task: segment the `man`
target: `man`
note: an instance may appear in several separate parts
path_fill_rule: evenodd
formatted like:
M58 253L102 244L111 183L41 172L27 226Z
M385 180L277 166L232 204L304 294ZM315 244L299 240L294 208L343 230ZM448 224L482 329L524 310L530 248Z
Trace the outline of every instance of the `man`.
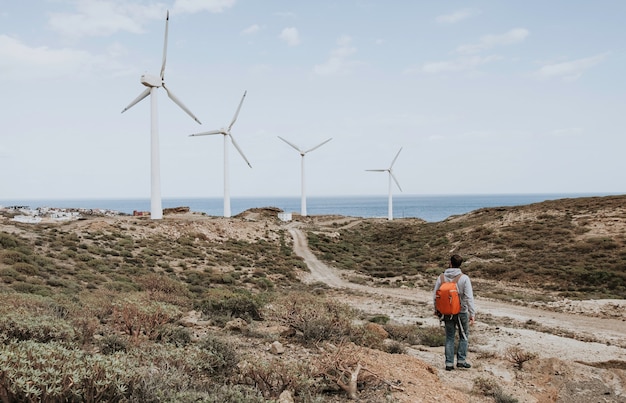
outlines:
M452 282L458 275L457 284L461 306L460 314L454 315L440 315L435 306L435 313L445 324L446 341L445 346L445 369L449 371L454 369L455 343L455 336L457 327L459 331L459 340L458 349L456 353L457 363L457 368L471 368L471 365L466 361L469 339L469 325L474 325L475 313L473 291L470 279L467 275L462 273L460 267L464 259L456 253L450 259L450 266L443 272L444 282ZM436 307L436 294L442 283L442 276L438 276L434 289L433 296L433 301Z

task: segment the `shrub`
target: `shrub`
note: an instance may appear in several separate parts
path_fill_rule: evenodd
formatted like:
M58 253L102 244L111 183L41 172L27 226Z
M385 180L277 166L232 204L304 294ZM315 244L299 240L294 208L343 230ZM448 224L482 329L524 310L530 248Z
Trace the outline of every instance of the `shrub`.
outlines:
M240 371L243 383L254 387L259 390L265 399L276 399L283 391L288 389L298 396L311 396L316 391L317 383L314 377L314 370L306 363L302 361L292 362L288 362L278 359L274 359L271 361L259 361L256 357L252 359L244 361L241 366Z
M203 300L198 303L197 308L207 315L211 316L216 314L223 317L237 317L248 320L257 320L261 319L260 309L263 304L264 295L254 295L245 290L211 289Z
M172 323L179 318L180 314L177 308L167 304L151 301L138 301L126 300L119 303L114 304L112 316L114 321L122 331L135 338L143 335L152 340L156 339L159 334L160 327L168 323Z
M384 350L383 342L388 336L388 334L381 325L369 322L362 326L352 326L349 331L350 339L353 342L357 345L368 347L374 349Z
M172 325L165 325L160 329L159 334L157 339L163 342L167 343L172 344L178 347L183 347L191 343L192 339L191 332L186 328L181 327Z
M395 341L400 341L405 342L411 345L419 344L419 328L414 325L397 325L387 324L383 327L388 333L390 338Z
M223 376L227 375L233 371L237 366L239 359L234 347L230 344L212 335L209 335L198 343L198 348L209 354L208 366L211 370L213 374L219 374Z
M323 297L299 293L288 294L288 295L273 303L269 309L271 314L280 322L300 333L304 342L337 341L350 335L352 328L351 323L357 314L348 306Z
M432 347L445 346L445 331L441 327L437 326L427 326L429 327L419 328L419 336L420 344Z
M128 390L136 381L135 363L129 361L122 356L104 356L92 355L79 350L69 349L55 342L44 344L33 341L23 341L0 345L0 371L3 375L0 379L0 395L5 396L8 401L29 401L48 402L71 401L119 401L124 399Z
M490 379L482 377L479 377L474 379L473 393L479 394L493 398L496 403L516 403L519 401L517 399L511 396L505 394L500 385L494 379Z
M393 354L406 354L407 350L405 346L401 343L397 341L393 340L390 342L385 344L383 350L388 353Z
M376 315L370 318L369 320L370 322L384 325L388 323L390 319L388 315L383 315Z
M18 238L10 234L4 232L0 232L0 245L4 249L11 249L16 247L20 244Z
M25 341L30 340L43 343L52 341L67 342L74 340L75 336L74 330L71 325L64 321L48 315L44 315L32 316L28 313L14 312L0 316L0 333L10 339L14 339L18 341Z
M23 293L36 295L41 296L52 296L52 291L47 287L40 284L31 283L19 281L12 283L11 288L19 293Z
M118 335L110 335L102 338L99 342L99 346L101 354L108 355L113 354L119 352L127 352L129 344L127 339L122 337Z
M504 354L506 359L514 364L517 368L521 370L524 362L531 360L537 357L537 354L528 352L516 346L511 346L506 349Z

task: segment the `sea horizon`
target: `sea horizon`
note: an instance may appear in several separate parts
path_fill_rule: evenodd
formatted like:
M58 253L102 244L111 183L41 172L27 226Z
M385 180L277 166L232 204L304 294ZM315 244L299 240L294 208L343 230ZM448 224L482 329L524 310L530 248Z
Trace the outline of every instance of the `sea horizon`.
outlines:
M441 221L451 216L463 214L482 208L525 205L550 200L570 198L612 196L621 193L535 193L503 194L393 195L393 218L419 218L431 222ZM388 213L388 195L371 195L367 196L307 196L307 215L336 215L369 218L386 218ZM125 214L131 214L135 211L150 211L150 198L85 198L83 199L12 199L0 200L0 206L27 206L34 209L43 207L56 208L77 208L110 210ZM274 207L288 213L300 213L301 205L301 196L256 197L252 196L231 197L231 212L233 216L252 208ZM162 197L162 208L187 207L193 212L204 213L210 216L223 216L223 197Z

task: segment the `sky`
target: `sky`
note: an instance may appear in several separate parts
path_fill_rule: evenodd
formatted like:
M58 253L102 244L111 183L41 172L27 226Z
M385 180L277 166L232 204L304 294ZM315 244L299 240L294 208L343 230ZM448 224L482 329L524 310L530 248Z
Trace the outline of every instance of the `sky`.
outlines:
M387 169L401 148L392 170L402 189L394 185L393 194L625 193L626 131L626 2L619 0L438 1L328 0L304 1L270 0L183 0L161 1L113 0L0 0L0 199L150 198L150 98L145 99L124 113L120 112L145 89L139 80L143 73L160 74L166 13L170 15L165 84L201 122L201 126L169 99L162 87L157 90L162 197L222 197L224 174L224 136L189 137L193 134L228 126L246 90L247 94L231 133L253 168L249 168L233 146L229 147L230 197L300 196L301 189L301 156L278 135L306 151L332 137L331 141L305 155L306 196L387 195L388 174L367 169Z

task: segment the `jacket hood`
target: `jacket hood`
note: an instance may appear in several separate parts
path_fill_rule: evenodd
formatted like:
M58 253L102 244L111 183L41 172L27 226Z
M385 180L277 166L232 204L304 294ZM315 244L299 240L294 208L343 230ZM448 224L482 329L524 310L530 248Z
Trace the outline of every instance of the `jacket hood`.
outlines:
M450 281L455 277L460 274L462 274L462 272L460 268L448 268L444 271L444 275L446 279L446 281Z

